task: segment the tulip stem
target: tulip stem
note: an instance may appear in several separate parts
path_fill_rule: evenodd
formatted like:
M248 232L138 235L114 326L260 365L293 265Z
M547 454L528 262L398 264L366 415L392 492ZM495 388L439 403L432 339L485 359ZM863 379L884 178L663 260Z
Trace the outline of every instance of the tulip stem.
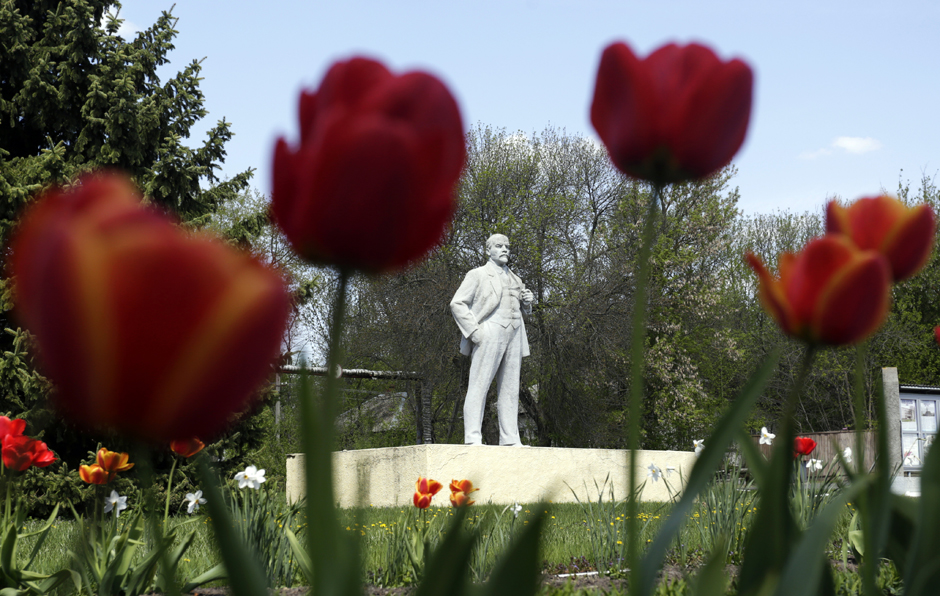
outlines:
M633 323L631 346L631 388L628 418L628 441L629 457L628 470L629 496L627 507L628 560L631 586L639 585L639 572L638 567L640 542L638 518L637 469L637 451L639 447L639 420L642 413L642 406L644 394L644 360L646 332L648 283L651 268L650 259L652 248L656 241L656 221L664 187L663 183L653 183L637 261L638 267L634 297Z
M321 401L315 405L307 378L302 380L303 387L300 401L304 432L302 433L305 456L306 508L308 547L313 568L313 593L323 596L328 596L354 592L358 588L359 572L354 550L341 533L335 512L332 470L332 453L334 449L335 421L339 399L339 363L341 359L341 345L350 270L340 269L331 320L326 376Z
M875 525L872 513L872 506L871 491L863 491L858 497L859 511L861 515L861 523L863 543L867 556L862 557L859 567L862 583L862 595L871 596L879 593L876 584L877 567L880 558L875 551ZM862 435L865 425L864 370L868 352L868 342L864 341L856 347L856 366L854 382L855 456L857 462L856 470L864 472L865 452L865 447ZM881 426L878 432L883 432Z
M177 458L174 457L168 479L167 488L167 492L163 522L164 529L166 529L168 520L171 496L172 484L174 474L177 464Z

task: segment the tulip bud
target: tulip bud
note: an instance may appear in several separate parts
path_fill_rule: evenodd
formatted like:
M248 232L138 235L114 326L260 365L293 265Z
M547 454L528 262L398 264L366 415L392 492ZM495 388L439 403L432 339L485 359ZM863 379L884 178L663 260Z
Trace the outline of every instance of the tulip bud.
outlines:
M890 265L894 282L909 278L922 269L928 260L933 247L936 225L933 210L926 203L909 208L896 198L888 195L863 198L845 207L833 200L827 205L826 222L827 233L844 233L861 249L878 251L886 257Z
M624 43L614 43L605 49L601 58L591 110L591 122L606 147L614 164L627 175L661 184L703 178L716 172L729 163L743 143L749 122L752 99L753 75L749 66L740 60L721 61L711 49L697 44L682 46L671 44L662 47L641 60Z
M884 257L875 251L861 251L843 234L831 234L811 241L797 254L786 253L780 254L777 277L772 276L758 257L750 253L745 257L758 276L758 292L762 304L786 334L811 343L842 345L858 342L873 334L885 320L890 304L890 268Z
M449 90L435 77L418 71L393 76L381 63L362 58L333 64L317 91L305 91L300 98L300 143L292 148L282 137L276 145L273 166L272 216L297 252L311 262L376 273L398 270L420 258L439 243L455 209L455 188L466 157L464 133L458 107Z
M252 257L208 236L184 231L165 216L141 205L137 191L127 178L114 172L81 177L68 189L56 188L46 193L27 211L11 244L10 268L15 280L16 315L36 337L42 369L55 384L54 401L63 414L84 426L109 428L138 439L166 442L181 437L208 436L222 429L233 415L244 409L257 386L270 374L270 364L278 354L290 307L288 294L281 276Z
M172 451L185 458L189 458L198 453L206 446L202 441L195 437L188 439L184 439L172 441L170 445Z

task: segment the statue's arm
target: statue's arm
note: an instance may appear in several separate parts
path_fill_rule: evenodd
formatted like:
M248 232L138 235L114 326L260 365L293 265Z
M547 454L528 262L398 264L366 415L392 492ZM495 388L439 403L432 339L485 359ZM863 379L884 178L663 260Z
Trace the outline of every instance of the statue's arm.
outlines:
M455 320L464 337L468 338L479 328L479 324L472 311L472 306L475 294L479 283L478 276L472 271L467 274L450 303L450 307Z

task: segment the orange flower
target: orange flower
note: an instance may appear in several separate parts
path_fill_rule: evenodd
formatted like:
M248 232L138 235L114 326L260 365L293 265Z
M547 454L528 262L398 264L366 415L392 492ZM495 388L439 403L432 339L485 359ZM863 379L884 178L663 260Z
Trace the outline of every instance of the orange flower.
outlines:
M89 465L81 465L79 469L80 478L85 482L91 484L107 484L110 480L110 475L97 464Z
M466 479L462 480L452 480L450 484L450 492L463 492L467 494L479 490L478 488L474 488L472 482L469 480Z
M194 436L193 438L187 439L175 440L170 443L171 450L181 456L187 458L191 457L201 451L206 446L203 442Z
M470 499L467 493L460 491L452 492L450 496L450 501L452 506L455 507L469 506L475 503L475 501Z
M929 205L923 204L913 207L908 207L895 197L884 195L859 199L846 208L833 200L827 205L826 222L827 232L847 234L860 249L878 251L888 259L895 282L906 279L917 273L928 261L933 245L936 226L934 213Z
M601 57L590 114L592 124L606 147L613 163L628 175L662 184L706 177L729 163L744 141L751 112L753 77L750 67L740 60L722 61L710 48L697 44L682 46L669 44L640 59L624 43L614 43L606 48Z
M110 451L105 448L101 448L97 453L96 457L97 465L103 470L109 474L108 481L112 480L116 473L126 471L134 467L134 463L129 463L129 454L122 452L116 452Z
M421 509L427 508L431 503L432 497L440 491L444 486L439 482L428 478L420 477L416 483L416 491L413 498L414 505Z
M759 296L764 307L787 335L813 343L840 345L855 343L864 339L876 331L886 318L890 303L890 268L885 258L876 251L861 251L843 234L831 234L810 241L800 253L781 253L778 264L779 277L772 276L758 257L749 252L745 257L758 276Z
M243 410L259 385L270 373L270 364L278 353L291 302L282 277L252 257L207 236L183 230L167 216L142 205L138 191L126 177L112 172L82 176L71 187L51 189L28 209L11 244L10 272L15 279L16 310L23 324L36 336L43 370L56 385L56 406L68 417L84 426L114 429L133 438L164 443L182 437L210 435L222 429L234 414Z
M469 506L476 502L469 498L470 493L480 490L478 488L474 488L471 480L463 480L453 480L450 484L450 501L453 507Z

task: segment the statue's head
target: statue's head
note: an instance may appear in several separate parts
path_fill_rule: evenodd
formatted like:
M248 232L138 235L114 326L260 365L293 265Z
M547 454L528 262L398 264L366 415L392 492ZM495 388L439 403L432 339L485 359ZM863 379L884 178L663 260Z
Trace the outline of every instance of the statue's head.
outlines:
M499 265L504 265L508 264L510 247L508 237L501 234L493 234L486 240L486 248L490 260Z

